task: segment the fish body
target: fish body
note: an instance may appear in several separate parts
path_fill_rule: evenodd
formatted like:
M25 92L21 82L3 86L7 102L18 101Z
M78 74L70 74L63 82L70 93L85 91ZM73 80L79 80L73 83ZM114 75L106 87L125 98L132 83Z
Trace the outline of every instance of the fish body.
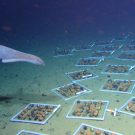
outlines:
M44 61L39 57L34 55L22 52L8 47L1 45L0 46L0 58L2 62L3 63L18 62L25 62L32 63L38 65L45 65Z

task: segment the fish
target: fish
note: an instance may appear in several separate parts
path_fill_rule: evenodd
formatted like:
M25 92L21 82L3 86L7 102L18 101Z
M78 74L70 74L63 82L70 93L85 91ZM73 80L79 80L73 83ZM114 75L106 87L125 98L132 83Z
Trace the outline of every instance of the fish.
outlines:
M6 63L17 62L26 62L38 65L45 65L45 62L39 57L38 56L27 53L22 52L8 47L3 45L0 45L0 59L2 63Z

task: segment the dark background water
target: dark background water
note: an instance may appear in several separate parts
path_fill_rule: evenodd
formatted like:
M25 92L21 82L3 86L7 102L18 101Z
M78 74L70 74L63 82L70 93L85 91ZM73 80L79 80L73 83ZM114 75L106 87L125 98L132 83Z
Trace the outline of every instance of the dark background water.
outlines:
M98 38L102 37L123 35L129 33L134 35L135 31L135 0L0 0L0 38L1 44L7 44L15 41L21 39L32 39L43 40L47 42L59 42L63 40L69 41L88 40L91 38Z

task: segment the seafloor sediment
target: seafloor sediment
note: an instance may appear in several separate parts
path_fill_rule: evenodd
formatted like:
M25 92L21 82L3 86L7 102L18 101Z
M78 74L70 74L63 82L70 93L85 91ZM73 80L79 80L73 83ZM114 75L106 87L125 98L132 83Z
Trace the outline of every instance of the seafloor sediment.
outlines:
M104 120L100 121L94 120L73 119L65 118L70 109L75 99L88 100L105 100L109 101L108 109L112 109L119 108L130 98L135 96L134 90L131 94L126 93L124 94L118 92L113 92L99 91L108 79L116 79L135 80L135 69L133 68L127 75L123 74L103 74L101 73L107 64L122 65L129 65L134 66L134 61L116 59L115 57L118 55L121 48L112 54L112 57L106 58L97 65L99 66L75 66L76 62L83 57L90 57L94 50L94 48L90 50L86 50L73 52L73 55L58 57L53 57L52 53L54 49L53 47L51 48L42 47L38 49L40 55L40 49L42 50L41 57L45 58L46 66L44 67L37 66L26 63L19 63L1 64L0 71L0 82L2 82L0 86L0 94L3 96L9 96L0 99L0 135L15 135L19 131L23 129L42 133L52 135L72 135L75 131L80 125L82 123L90 124L91 125L120 133L126 135L131 135L135 134L134 121L135 123L135 117L121 113L118 113L118 116L114 117L110 112L106 112ZM49 119L47 123L43 125L27 123L11 122L10 119L18 112L30 103L58 104L62 106L58 109L54 115ZM80 84L83 85L92 91L92 92L77 96L68 100L65 100L50 90L71 83L71 79L68 78L65 73L76 71L84 69L89 69L93 73L99 76L96 78L79 81Z

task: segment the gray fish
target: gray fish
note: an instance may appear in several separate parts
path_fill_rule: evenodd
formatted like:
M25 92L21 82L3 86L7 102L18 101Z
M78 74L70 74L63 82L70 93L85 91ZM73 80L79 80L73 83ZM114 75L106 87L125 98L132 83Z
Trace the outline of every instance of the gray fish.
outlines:
M44 61L39 57L34 55L22 52L8 47L1 45L0 46L0 58L2 62L3 63L18 62L25 62L32 63L38 65L45 65Z

